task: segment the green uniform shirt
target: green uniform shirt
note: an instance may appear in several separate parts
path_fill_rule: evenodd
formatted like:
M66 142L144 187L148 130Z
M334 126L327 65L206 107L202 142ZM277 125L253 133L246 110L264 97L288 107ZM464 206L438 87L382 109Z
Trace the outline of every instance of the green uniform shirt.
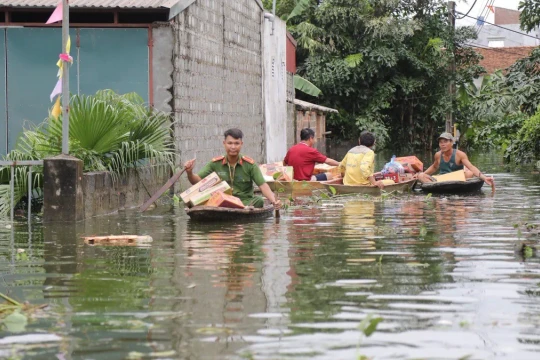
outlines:
M253 199L254 195L253 182L260 186L266 182L259 167L253 160L245 156L240 155L237 163L234 167L229 165L226 156L220 156L215 158L204 166L202 170L198 173L199 177L203 178L215 171L222 180L226 181L233 190L233 195L239 198L247 206ZM230 181L233 174L234 182Z

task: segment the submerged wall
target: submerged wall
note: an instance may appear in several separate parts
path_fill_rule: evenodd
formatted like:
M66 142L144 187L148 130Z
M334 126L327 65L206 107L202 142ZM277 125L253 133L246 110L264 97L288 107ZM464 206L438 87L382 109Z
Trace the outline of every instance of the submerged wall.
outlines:
M82 187L84 199L84 218L88 218L96 216L110 214L124 209L138 207L144 203L153 194L163 186L170 177L170 173L164 167L152 170L151 168L141 168L137 170L131 169L128 174L115 181L109 172L96 172L84 173L82 177Z

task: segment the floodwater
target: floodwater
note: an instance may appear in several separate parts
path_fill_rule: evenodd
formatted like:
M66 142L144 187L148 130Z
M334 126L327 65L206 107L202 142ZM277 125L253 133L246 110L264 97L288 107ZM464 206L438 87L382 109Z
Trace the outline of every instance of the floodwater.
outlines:
M192 224L179 207L160 207L141 215L134 211L92 219L74 226L43 226L37 218L30 225L22 221L10 229L0 223L0 292L21 301L50 305L43 311L32 314L24 331L15 333L0 329L0 358L51 359L356 359L363 357L378 359L540 359L540 261L535 257L526 259L513 251L518 239L536 243L540 236L513 227L519 223L540 223L540 176L530 172L506 173L498 156L481 155L472 159L484 171L495 175L498 189L494 196L487 187L481 195L426 198L415 194L382 201L361 198L327 202L317 207L283 210L281 218L241 224ZM154 241L146 246L86 246L80 236L111 234L150 235ZM370 314L384 318L370 338L357 329L360 322ZM17 256L17 249L25 249L26 259Z

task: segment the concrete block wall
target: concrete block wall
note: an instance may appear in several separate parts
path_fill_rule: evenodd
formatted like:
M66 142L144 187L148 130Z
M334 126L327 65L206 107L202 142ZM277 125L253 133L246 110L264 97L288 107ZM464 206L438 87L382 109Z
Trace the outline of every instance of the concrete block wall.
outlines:
M125 175L115 181L109 172L94 172L84 173L82 182L84 201L84 218L90 218L96 216L109 214L124 209L138 207L165 184L171 175L166 167L152 168L139 168L138 175L136 170L131 170Z
M178 15L173 25L175 41L173 61L174 69L174 124L176 150L179 156L177 161L181 164L196 155L197 159L196 171L212 158L223 153L222 135L225 130L232 127L239 127L244 133L244 144L243 153L260 162L265 158L264 133L264 113L262 91L262 64L261 60L263 12L259 0L198 0Z
M288 149L301 140L297 137L296 120L296 107L294 103L295 96L294 79L294 74L289 72L287 74L287 149Z

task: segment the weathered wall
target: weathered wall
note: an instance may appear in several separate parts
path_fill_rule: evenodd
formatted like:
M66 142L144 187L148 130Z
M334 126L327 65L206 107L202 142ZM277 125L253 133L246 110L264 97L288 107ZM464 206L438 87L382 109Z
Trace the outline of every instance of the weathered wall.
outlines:
M149 168L139 168L138 173L134 170L130 170L128 174L114 182L109 172L96 172L84 173L82 183L84 198L84 218L113 213L122 209L137 207L143 204L152 195L164 185L171 175L164 166L153 171Z
M174 74L173 56L174 46L174 35L172 26L168 23L156 23L152 29L152 44L153 48L152 57L153 86L154 102L154 107L162 112L172 113L174 104L173 74Z
M260 163L265 158L264 120L262 90L262 27L263 11L259 2L255 0L198 0L177 16L173 25L175 38L174 57L174 125L176 150L178 154L178 161L181 163L197 155L196 171L213 157L223 152L222 137L224 130L233 127L239 127L244 133L244 144L243 153L252 157Z
M266 124L265 128L266 144L266 162L271 162L282 161L286 154L287 150L287 80L286 63L287 59L286 54L287 35L285 22L276 17L273 24L268 20L264 21L263 51L264 75L264 92L265 114Z
M315 146L323 155L326 151L326 121L325 114L319 111L313 110L304 110L297 107L296 114L296 136L299 142L300 136L300 131L304 128L312 128L315 132L316 143Z
M477 44L483 46L488 46L490 40L500 40L504 41L504 47L536 46L540 45L540 40L523 35L519 22L515 24L507 24L502 28L488 24L484 24L481 31L478 35L478 39L474 41ZM537 30L533 30L527 34L534 37L539 35ZM508 29L515 31L513 32L506 29Z
M296 129L296 107L294 103L295 93L293 75L294 77L294 73L287 72L287 149L288 149L299 141L299 138L296 137L297 132Z

